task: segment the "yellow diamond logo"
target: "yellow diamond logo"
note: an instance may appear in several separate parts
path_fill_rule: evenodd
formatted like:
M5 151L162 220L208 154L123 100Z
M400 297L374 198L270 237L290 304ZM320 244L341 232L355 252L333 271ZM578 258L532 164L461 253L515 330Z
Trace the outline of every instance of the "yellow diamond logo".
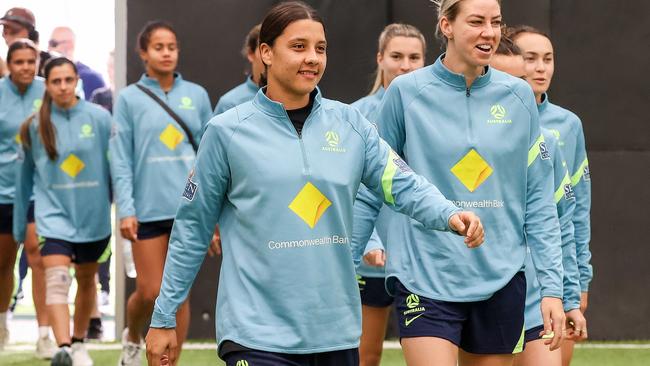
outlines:
M63 162L60 166L61 170L62 170L68 175L72 178L76 178L76 176L86 167L83 161L79 159L76 155L70 154Z
M160 141L171 150L175 150L175 149L180 142L182 142L185 137L183 133L176 128L175 126L170 123L159 136Z
M450 170L470 192L474 191L492 174L493 170L485 160L480 156L476 150L472 149L455 165Z
M20 134L16 134L15 137L15 141L18 145L22 145L22 140L20 136Z
M331 206L331 201L320 192L313 184L308 182L301 190L288 207L313 229L326 210Z

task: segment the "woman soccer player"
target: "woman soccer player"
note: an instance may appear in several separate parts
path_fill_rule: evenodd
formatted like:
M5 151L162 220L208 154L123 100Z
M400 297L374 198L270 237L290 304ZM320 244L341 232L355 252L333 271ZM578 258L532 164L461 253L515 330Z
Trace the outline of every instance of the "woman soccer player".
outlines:
M540 116L540 124L544 127L551 130L559 140L560 148L566 161L571 179L571 187L575 196L576 206L572 218L574 232L581 296L579 310L583 315L587 308L588 288L593 276L593 271L590 263L591 255L589 248L590 230L591 183L582 124L579 118L571 112L550 102L547 92L550 86L554 71L554 52L551 40L546 34L532 27L522 26L509 30L509 35L521 51L525 60L526 79L533 89L538 105ZM588 337L586 323L571 318L572 323L569 328L569 339L562 345L562 365L569 365L572 357L574 340L583 340Z
M10 74L0 80L0 350L8 342L9 334L7 323L7 314L14 286L14 266L18 247L12 235L13 205L15 189L16 161L20 147L19 129L22 122L32 113L40 108L45 88L43 81L35 78L38 62L38 50L35 44L27 39L17 39L9 46L7 57L7 66ZM44 270L39 250L33 215L33 203L28 210L27 226L24 243L24 250L27 254L27 260L32 269L32 292L39 331L39 335L36 347L36 355L40 358L51 358L56 351L56 347L49 336L50 325L45 304L45 281Z
M439 194L436 188L408 169L379 138L375 129L355 108L322 97L317 85L325 70L327 42L322 22L313 9L301 2L277 4L265 17L260 32L260 50L268 82L254 99L215 117L207 126L194 169L188 179L172 233L160 295L157 299L146 343L149 363L157 366L162 360L175 362L177 352L175 312L185 299L207 249L214 226L219 221L224 246L217 304L217 331L220 356L230 365L281 364L318 365L357 365L361 325L360 302L350 245L353 203L361 182L396 209L414 216L428 229L454 230L466 236L466 246L474 247L482 242L483 234L480 222L473 213L461 211Z
M374 84L369 94L352 104L367 118L372 121L386 89L395 77L423 67L426 53L426 41L421 32L412 25L395 23L386 26L379 36L377 58L377 69ZM359 350L361 366L375 366L380 364L387 323L393 298L385 289L385 270L381 263L385 260L380 256L364 258L367 263L362 262L357 271L357 279L359 284L362 304L362 333ZM373 233L373 237L366 246L366 252L374 249L383 247L382 241L386 239L389 209L383 209L376 225L378 234Z
M408 365L511 365L515 353L521 352L524 341L525 276L522 270L528 244L536 264L543 298L541 308L546 334L555 333L550 348L559 348L564 322L562 303L562 274L559 224L553 203L552 168L541 132L533 93L524 81L487 67L500 41L501 15L500 2L496 0L438 0L438 34L446 45L446 51L434 64L395 79L385 94L376 119L380 135L414 170L438 186L445 195L462 208L471 208L479 212L488 233L485 245L468 252L454 236L442 232L424 231L418 223L399 215L391 221L387 244L387 285L395 291L402 346ZM355 223L372 218L364 208L375 203L370 198L359 200L355 207Z
M120 92L114 111L115 129L111 142L111 170L115 183L114 187L122 237L132 242L133 257L137 273L135 292L129 297L127 305L127 325L122 338L123 348L120 361L125 366L140 365L142 343L141 334L152 312L155 299L158 295L169 238L177 205L176 197L183 191L184 178L188 174L195 158L194 145L200 141L202 128L211 117L211 108L207 92L201 86L185 80L175 71L178 62L179 46L176 33L172 26L165 22L153 21L144 26L138 38L138 49L145 66L146 72L137 83L131 85ZM181 345L186 336L189 323L189 306L186 302L178 313L178 341ZM146 92L152 93L180 118L184 127Z
M110 114L100 107L76 97L74 91L79 78L74 62L62 57L48 60L44 68L46 91L38 114L29 118L21 127L20 135L24 148L24 157L17 177L13 232L18 242L24 238L26 213L30 195L34 192L36 226L38 235L43 238L41 254L45 269L46 293L46 302L52 327L59 350L52 360L52 365L65 365L72 361L76 365L93 365L83 342L96 297L95 275L98 267L97 261L107 246L111 235L108 148L111 125ZM71 282L70 267L73 263L78 287L75 300L74 327L71 337L68 295Z

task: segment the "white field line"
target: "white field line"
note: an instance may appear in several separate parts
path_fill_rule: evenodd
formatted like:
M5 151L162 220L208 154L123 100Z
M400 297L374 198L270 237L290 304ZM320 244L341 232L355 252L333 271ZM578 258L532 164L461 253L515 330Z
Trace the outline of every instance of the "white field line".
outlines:
M576 347L580 349L628 349L630 350L639 349L643 350L650 349L650 344L603 343L588 343L586 344L577 344ZM122 346L117 343L87 343L86 345L89 350L98 350L102 351L113 350L120 350ZM184 350L216 350L216 343L188 343L183 346ZM34 351L34 345L30 344L20 344L16 345L9 345L5 347L5 352L19 352ZM398 341L384 341L384 349L401 349L400 345Z

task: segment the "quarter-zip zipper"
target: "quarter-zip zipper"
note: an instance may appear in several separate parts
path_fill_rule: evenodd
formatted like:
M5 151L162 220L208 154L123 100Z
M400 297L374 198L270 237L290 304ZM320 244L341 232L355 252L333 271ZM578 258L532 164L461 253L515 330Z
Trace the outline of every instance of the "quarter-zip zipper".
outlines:
M466 109L468 124L468 131L467 135L468 137L468 141L470 144L474 144L475 140L473 125L472 119L472 115L470 103L471 91L471 85L470 87L466 87Z
M292 129L295 131L298 138L301 150L302 157L303 163L303 175L311 175L311 171L309 162L303 140L302 136L303 134L296 129L288 115L288 114L285 108L284 112L286 119L289 123ZM305 121L303 125L302 131L304 131L307 126L308 120L309 122L312 116L311 112Z

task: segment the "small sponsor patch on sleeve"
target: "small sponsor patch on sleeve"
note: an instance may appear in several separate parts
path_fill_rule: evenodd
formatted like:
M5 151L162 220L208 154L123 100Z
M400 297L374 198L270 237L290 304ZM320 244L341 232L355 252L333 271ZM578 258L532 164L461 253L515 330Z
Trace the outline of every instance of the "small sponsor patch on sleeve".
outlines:
M584 181L590 181L590 170L588 165L585 165L584 169L583 170L583 175Z
M394 164L399 168L401 172L405 173L412 172L412 170L405 161L395 154L395 156L393 159Z
M544 141L543 141L539 143L540 153L540 158L543 160L548 160L551 158L550 153Z
M568 183L564 185L564 196L566 200L571 200L575 199L575 195L571 184L569 183Z
M192 174L188 179L182 195L185 198L189 201L193 201L194 198L198 188L198 185L194 182L192 180Z

